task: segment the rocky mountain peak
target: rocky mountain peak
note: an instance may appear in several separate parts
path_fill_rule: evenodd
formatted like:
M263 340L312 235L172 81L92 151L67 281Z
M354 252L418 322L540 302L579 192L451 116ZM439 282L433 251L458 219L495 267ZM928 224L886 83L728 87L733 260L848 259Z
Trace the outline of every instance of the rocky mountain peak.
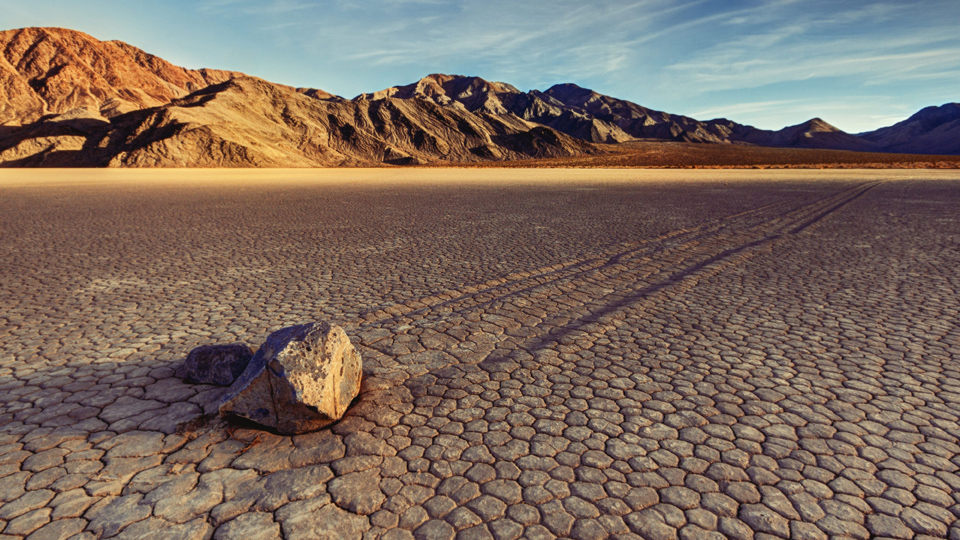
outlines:
M585 88L573 83L563 83L554 85L547 89L544 93L568 105L574 103L583 104L600 95L596 92L590 89Z
M841 130L830 124L818 117L817 117L800 124L798 127L810 132L840 132Z
M949 154L960 154L960 103L948 103L941 106L926 107L903 121L871 132L859 134L861 138L873 142L891 150L905 152L921 152Z

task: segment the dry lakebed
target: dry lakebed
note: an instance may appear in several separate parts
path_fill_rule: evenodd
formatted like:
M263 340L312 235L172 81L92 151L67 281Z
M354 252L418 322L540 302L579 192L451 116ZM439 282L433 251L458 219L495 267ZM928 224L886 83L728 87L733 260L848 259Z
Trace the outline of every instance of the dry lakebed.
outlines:
M177 539L454 538L699 539L960 538L960 173L945 171L795 171L492 169L231 170L0 170L0 539L173 538ZM187 383L175 375L190 350L201 345L243 342L255 348L272 330L312 321L341 325L363 358L362 390L342 420L319 431L287 437L215 412L225 388Z

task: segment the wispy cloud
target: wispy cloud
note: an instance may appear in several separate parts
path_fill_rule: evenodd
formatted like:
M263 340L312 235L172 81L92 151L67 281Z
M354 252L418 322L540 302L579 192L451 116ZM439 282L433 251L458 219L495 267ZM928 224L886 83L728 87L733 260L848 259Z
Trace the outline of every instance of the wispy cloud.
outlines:
M952 22L925 28L923 32L866 32L857 25L888 22L903 14L905 6L890 4L875 4L869 6L826 14L815 12L787 17L785 13L776 18L769 5L746 13L728 14L728 23L748 26L742 34L666 67L669 72L707 91L754 88L777 83L831 77L858 77L863 84L884 84L907 77L948 72L955 66L960 67L960 39ZM790 5L786 1L778 7Z
M576 5L572 2L560 2L568 6L528 5L521 16L505 20L491 19L484 11L507 11L511 9L506 2L468 6L455 13L434 16L427 20L420 18L404 27L386 30L380 26L365 33L364 40L376 46L346 53L348 60L368 62L373 66L457 65L469 62L488 65L498 72L516 71L519 62L528 65L528 70L547 71L558 63L583 67L583 73L611 72L625 68L628 52L619 44L585 39L592 29L607 26L607 31L627 37L621 22L624 15L645 10L651 20L667 3L660 0L644 0L628 4L614 3L597 6ZM535 26L525 21L539 21Z
M739 103L710 108L701 110L691 113L691 116L702 119L712 119L720 117L725 117L729 118L740 117L749 114L762 113L787 107L792 107L804 102L804 100L775 100L773 101L766 101Z
M271 0L258 2L250 0L204 0L200 5L200 10L221 14L228 13L250 15L282 15L314 9L322 6L322 2L316 1L292 0Z
M688 79L711 91L755 87L777 83L804 80L816 77L833 77L859 75L863 84L884 84L900 78L924 75L924 70L946 66L960 66L960 46L948 48L917 52L881 54L845 53L834 54L827 51L832 47L824 47L820 54L806 54L800 58L793 56L785 58L753 59L727 58L721 69L717 67L720 56L716 55L707 60L674 65L669 68L682 74Z
M847 96L839 99L823 96L787 100L753 101L731 103L693 112L691 116L702 119L723 118L733 118L740 122L770 129L777 129L789 125L797 124L814 117L819 117L850 132L862 132L899 122L914 113L915 109L891 97L864 94ZM769 118L784 116L792 118L790 122L770 123Z

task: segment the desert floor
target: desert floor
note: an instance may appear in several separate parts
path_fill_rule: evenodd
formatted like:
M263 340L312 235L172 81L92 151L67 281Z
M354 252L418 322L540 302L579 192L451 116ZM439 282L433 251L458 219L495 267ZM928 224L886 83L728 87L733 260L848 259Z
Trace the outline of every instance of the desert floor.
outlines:
M0 538L404 538L798 538L960 538L960 173L927 171L722 171L383 169L286 171L0 171ZM272 329L319 319L343 325L365 358L365 389L343 421L318 433L287 438L208 415L222 388L187 384L173 375L188 351L199 345L243 341L256 348Z

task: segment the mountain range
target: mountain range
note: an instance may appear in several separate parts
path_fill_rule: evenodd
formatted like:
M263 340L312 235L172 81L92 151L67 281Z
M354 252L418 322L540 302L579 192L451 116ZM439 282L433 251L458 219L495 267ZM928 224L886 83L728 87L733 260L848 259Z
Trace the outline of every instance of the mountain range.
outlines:
M622 143L643 141L932 154L960 154L960 103L924 109L905 121L868 133L848 134L818 119L777 131L763 130L724 119L704 121L657 111L568 83L526 93L508 84L471 77L435 74L408 85L393 87L347 99L317 89L288 87L236 72L209 69L187 70L120 41L101 41L81 32L56 28L29 28L0 32L0 166L89 166L300 167L475 162L596 155L614 151Z

